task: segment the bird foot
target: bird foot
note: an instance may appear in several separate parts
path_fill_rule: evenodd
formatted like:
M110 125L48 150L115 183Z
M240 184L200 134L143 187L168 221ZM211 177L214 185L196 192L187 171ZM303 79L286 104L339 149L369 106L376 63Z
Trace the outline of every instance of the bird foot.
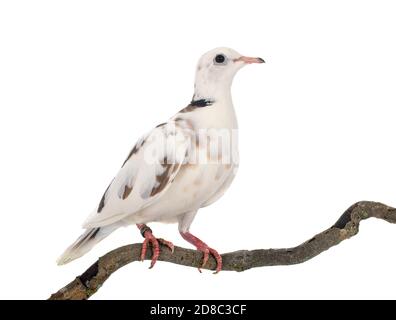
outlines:
M153 253L152 256L151 264L150 265L150 269L153 268L159 257L160 253L160 244L167 246L171 251L173 254L174 250L174 246L172 242L159 238L157 239L152 233L152 231L148 226L144 225L138 225L139 230L140 229L141 233L145 239L142 244L141 257L141 261L144 261L146 256L147 249L149 244L151 244Z
M199 251L203 252L203 262L200 268L198 268L198 271L202 273L201 267L202 269L207 263L209 258L209 254L211 254L215 259L217 264L216 269L214 273L215 274L219 273L222 269L223 264L222 263L222 258L220 254L214 249L210 247L205 243L201 240L190 233L188 232L181 232L182 237L189 242L194 245L197 249Z
M204 255L203 260L203 262L200 268L198 268L198 270L201 274L202 272L201 268L205 267L206 264L209 258L209 254L210 254L215 258L217 265L216 269L214 273L215 274L219 273L222 269L222 258L220 254L214 249L206 245L207 246L201 247L197 247L197 250L202 251Z

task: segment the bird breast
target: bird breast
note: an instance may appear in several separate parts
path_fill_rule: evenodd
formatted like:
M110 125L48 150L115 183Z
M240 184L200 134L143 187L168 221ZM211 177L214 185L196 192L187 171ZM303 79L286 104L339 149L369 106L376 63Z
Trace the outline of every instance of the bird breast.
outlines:
M186 157L186 161L181 167L173 182L169 188L159 201L132 216L134 220L142 223L151 221L174 222L176 217L192 210L196 210L210 202L215 198L219 198L218 194L222 194L229 185L226 181L231 181L238 167L238 156L237 145L233 146L231 130L224 129L220 131L216 130L201 131L199 135L195 134L191 135L191 146Z

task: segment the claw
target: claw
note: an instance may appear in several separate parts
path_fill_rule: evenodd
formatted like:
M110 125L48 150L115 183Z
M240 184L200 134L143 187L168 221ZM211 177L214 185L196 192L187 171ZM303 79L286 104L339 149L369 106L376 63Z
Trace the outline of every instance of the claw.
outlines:
M215 272L212 274L218 274L222 269L222 258L220 254L215 250L211 248L209 248L209 251L214 257L216 259L217 265Z

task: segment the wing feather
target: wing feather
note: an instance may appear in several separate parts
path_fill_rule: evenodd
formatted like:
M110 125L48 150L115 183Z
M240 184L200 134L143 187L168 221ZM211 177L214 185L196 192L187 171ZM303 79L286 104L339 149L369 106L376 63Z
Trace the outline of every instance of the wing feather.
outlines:
M185 159L190 143L189 133L187 132L174 121L170 121L157 127L137 143L129 154L122 167L105 192L98 207L88 218L83 225L86 228L92 228L104 226L118 221L127 216L132 215L155 202L165 193L172 183Z

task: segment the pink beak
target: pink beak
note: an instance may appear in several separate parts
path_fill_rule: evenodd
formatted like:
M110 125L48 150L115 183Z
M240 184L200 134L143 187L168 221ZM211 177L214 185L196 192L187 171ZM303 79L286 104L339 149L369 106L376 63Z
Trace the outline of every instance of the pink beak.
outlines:
M265 63L265 62L262 58L256 57L251 57L241 56L240 58L236 59L234 59L234 62L238 62L239 61L243 62L247 64L258 63Z

